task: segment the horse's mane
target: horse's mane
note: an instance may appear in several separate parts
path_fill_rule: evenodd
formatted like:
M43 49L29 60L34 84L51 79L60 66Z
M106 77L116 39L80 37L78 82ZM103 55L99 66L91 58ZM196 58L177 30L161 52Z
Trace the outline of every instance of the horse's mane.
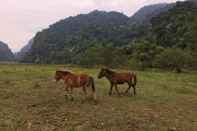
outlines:
M115 72L110 69L106 68L105 67L105 71L109 74L114 74Z

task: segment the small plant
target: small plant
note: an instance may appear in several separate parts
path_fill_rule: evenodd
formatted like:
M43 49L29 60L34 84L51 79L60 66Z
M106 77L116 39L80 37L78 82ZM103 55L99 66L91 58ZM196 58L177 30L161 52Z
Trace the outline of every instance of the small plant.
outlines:
M73 127L69 128L65 131L78 131Z

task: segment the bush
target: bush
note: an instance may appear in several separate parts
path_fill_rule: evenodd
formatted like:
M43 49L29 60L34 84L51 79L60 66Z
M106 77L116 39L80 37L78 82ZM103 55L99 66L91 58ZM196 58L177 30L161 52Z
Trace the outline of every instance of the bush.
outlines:
M189 68L192 59L190 54L188 52L181 49L175 48L168 48L170 49L165 49L161 54L157 55L157 57L155 59L155 66L160 68L174 70L177 72L182 72L182 69L185 68Z
M128 61L128 67L131 69L141 69L141 65L140 65L139 61L134 58L130 58Z
M149 68L153 67L153 62L156 55L160 53L160 52L164 50L163 49L162 47L158 46L155 44L149 43L151 42L146 40L142 40L135 43L131 43L132 45L131 44L132 51L131 56L132 58L130 62L129 62L131 67L134 63L135 66L139 66L137 68L144 70L145 68Z

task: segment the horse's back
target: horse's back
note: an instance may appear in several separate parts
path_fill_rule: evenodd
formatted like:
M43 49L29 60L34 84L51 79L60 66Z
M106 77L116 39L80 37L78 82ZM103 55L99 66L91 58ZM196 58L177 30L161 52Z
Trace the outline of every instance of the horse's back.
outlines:
M85 74L71 74L67 76L65 80L65 82L69 83L69 84L74 86L77 87L82 86L86 86L89 82L90 78L91 77Z
M115 77L113 79L120 84L124 84L123 83L131 81L132 77L133 77L132 74L133 73L128 72L124 72L122 73L116 73Z
M122 72L124 73L118 73L115 75L121 78L127 78L131 76L131 73L127 72Z

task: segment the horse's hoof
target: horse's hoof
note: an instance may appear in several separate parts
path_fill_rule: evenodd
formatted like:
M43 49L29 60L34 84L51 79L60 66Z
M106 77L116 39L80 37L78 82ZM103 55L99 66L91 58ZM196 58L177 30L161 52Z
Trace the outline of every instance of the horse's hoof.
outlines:
M94 105L98 105L99 104L98 100L93 100L94 104Z
M80 104L84 104L85 102L85 100L83 98L80 102L82 103Z
M121 93L117 93L118 96L121 96Z
M66 95L64 96L67 101L68 97L68 96Z
M125 91L125 95L128 96L132 96L132 93L126 92Z
M127 95L128 93L130 93L126 91L126 92L123 93Z
M72 101L74 101L74 98L72 97L69 99Z

